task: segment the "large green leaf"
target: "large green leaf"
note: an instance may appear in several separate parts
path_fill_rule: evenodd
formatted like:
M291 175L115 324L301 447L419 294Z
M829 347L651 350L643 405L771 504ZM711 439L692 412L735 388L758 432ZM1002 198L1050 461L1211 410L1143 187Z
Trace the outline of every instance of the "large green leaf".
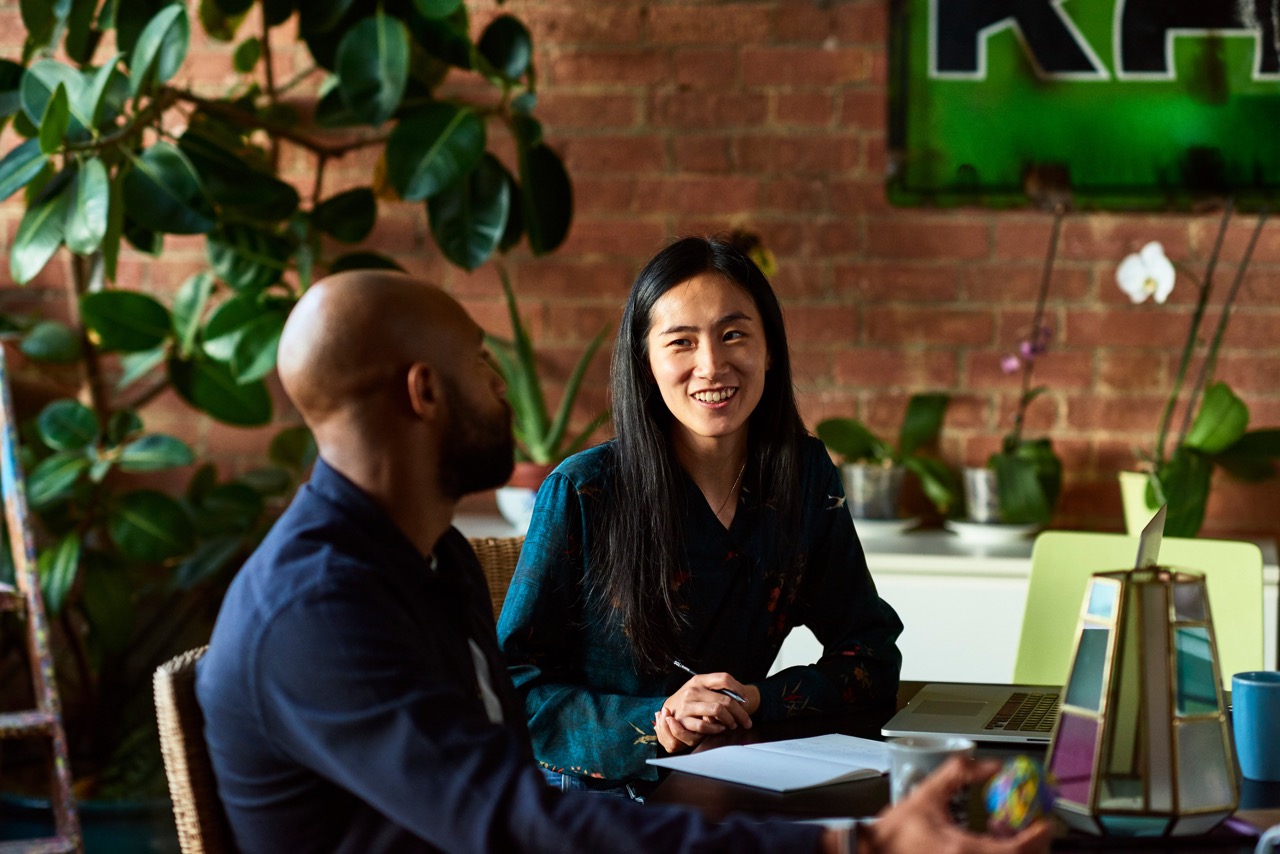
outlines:
M403 199L413 202L426 199L471 171L479 161L486 144L484 124L474 112L466 108L438 102L419 109L402 118L389 137L386 150L387 174L389 180Z
M1214 463L1220 465L1235 478L1248 482L1257 482L1273 476L1277 473L1277 460L1280 460L1280 428L1270 428L1247 432L1238 440L1213 458Z
M937 441L949 402L949 396L943 392L915 394L910 398L899 434L898 452L902 459L914 454L918 448L929 446Z
M86 118L92 127L99 127L103 121L108 119L119 109L115 101L121 94L128 95L128 79L115 67L121 55L117 53L107 62L95 70L86 72L85 83L77 107L77 112Z
M992 456L988 465L996 471L997 489L1001 520L1009 524L1044 524L1052 514L1052 507L1037 476L1034 462L1005 451Z
M572 189L568 174L559 157L551 148L542 143L527 145L518 141L517 145L520 180L522 186L523 218L531 249L535 255L542 255L555 250L566 238L572 219Z
M67 595L75 581L80 561L81 549L81 540L78 532L73 531L60 539L51 547L44 550L38 557L37 568L44 602L50 616L55 617L61 614Z
M177 5L182 0L109 0L104 6L104 13L107 5L116 5L115 22L117 49L127 54L133 51L139 37L145 27L161 9L170 5ZM100 26L109 25L109 20L106 24L100 21Z
M478 165L471 173L435 194L427 201L430 229L437 244L448 260L467 270L475 270L492 256L503 236L510 207L510 176L494 156L486 152Z
M27 482L27 498L32 509L36 511L42 510L69 494L77 481L90 467L90 460L79 452L57 452L43 460L30 472Z
M0 201L4 200L23 187L42 170L49 157L41 150L39 139L32 139L24 142L9 151L0 162Z
M190 360L169 360L169 375L175 389L191 405L226 423L242 426L259 426L270 422L272 411L271 397L263 381L240 384L233 375L228 365L198 355Z
M373 252L354 252L341 256L330 263L328 269L331 274L347 270L362 269L381 269L405 271L401 265L389 257Z
M287 268L292 247L286 239L250 226L227 226L209 235L207 242L207 252L210 263L217 277L238 291L257 292L279 280Z
M149 374L164 361L168 353L168 348L164 344L150 350L141 351L134 353L125 353L120 358L122 372L117 382L117 389L125 389L134 382Z
M39 274L63 242L67 208L70 204L71 194L68 190L69 173L64 172L47 186L36 201L28 208L21 220L10 251L10 272L14 281L24 286Z
M134 598L135 589L126 570L112 562L95 560L86 562L82 574L84 612L90 628L90 636L97 647L110 654L119 654L128 648L131 640L135 618Z
M180 440L172 436L164 434L148 434L124 446L121 450L119 461L120 468L125 471L134 472L158 471L193 464L195 457L190 447Z
M1206 454L1213 454L1223 451L1244 435L1248 425L1249 413L1247 405L1222 382L1214 382L1204 393L1199 411L1186 436L1185 445Z
M92 58L94 52L102 36L102 31L93 26L93 18L97 5L97 0L72 0L71 8L66 21L66 35L64 43L68 56L78 64L87 64Z
M264 504L261 496L246 484L238 483L228 483L214 486L202 494L199 501L192 509L199 533L203 536L234 533L242 535L254 525L264 510Z
M107 227L101 246L104 272L107 279L113 282L117 280L119 250L125 227L125 207L123 189L125 177L124 172L120 170L110 182Z
M228 42L233 40L239 27L245 19L244 8L237 12L225 7L238 7L242 5L243 0L232 2L228 0L199 0L198 17L202 28L209 37L217 41Z
M65 85L60 82L56 87L52 96L48 101L40 122L38 138L41 150L44 154L53 154L61 148L63 140L70 126L70 116L69 101Z
M22 65L7 59L0 59L0 120L13 115L21 110L21 99L20 88L22 76L25 70Z
M376 198L370 188L360 187L340 193L325 200L314 208L312 216L316 228L344 242L356 243L365 239L373 228L377 214Z
M436 19L445 18L454 13L464 0L413 0L414 5L420 14L429 19Z
M188 159L175 145L159 141L133 160L133 167L127 172L123 187L123 194L130 218L143 228L160 233L189 234L208 233L215 224L215 217L197 173Z
M190 35L190 27L184 5L176 4L161 9L150 20L139 35L129 60L131 92L135 95L155 85L164 84L177 73L186 57Z
M269 223L279 222L291 216L299 206L299 195L291 185L273 175L252 168L247 163L249 153L242 147L234 151L227 141L216 138L213 133L197 128L184 133L178 144L197 172L208 196L213 202L240 218Z
M262 306L255 295L242 294L223 301L212 313L203 331L203 349L211 357L221 362L230 362L234 354L236 345L245 328L253 322L262 312Z
M1166 464L1157 471L1152 486L1157 502L1169 505L1164 529L1167 536L1184 537L1195 537L1203 523L1211 482L1213 464L1205 455L1184 445L1179 445Z
M472 53L474 49L469 36L471 30L468 10L465 3L459 3L453 12L443 17L426 17L408 20L414 40L424 51L426 55L455 67L468 70L472 69ZM431 68L431 63L423 63L419 61L414 64L427 67L413 70L414 75L432 89L444 73Z
M20 351L29 358L35 361L60 364L68 364L78 360L81 352L79 336L67 325L56 321L41 321L31 328L20 344Z
M816 432L818 437L828 449L841 457L846 464L865 460L876 461L893 458L893 450L890 445L877 437L861 422L851 418L830 418L817 424Z
M66 2L56 3L45 0L20 0L19 7L22 22L27 31L27 38L33 46L42 48L48 45L53 38L60 20L65 18L70 8Z
M905 468L915 474L919 480L925 496L943 515L947 515L958 500L959 491L954 472L943 462L935 458L921 455L913 455L903 459L902 463Z
M343 36L336 55L336 69L339 79L339 91L347 108L366 124L379 125L391 117L399 105L408 78L409 56L409 34L402 21L379 12L361 21Z
M59 85L64 86L70 108L82 103L84 79L80 73L65 64L49 59L41 59L31 65L24 73L19 89L22 111L36 128L40 126L50 101ZM73 109L73 115L77 120L76 127L81 130L88 122L88 117L80 115Z
M110 197L110 182L106 168L99 158L93 157L84 161L72 184L71 192L73 200L68 210L68 217L65 226L65 238L68 248L73 252L84 255L92 254L98 250L107 232Z
M107 526L110 537L123 554L132 559L147 563L160 563L192 550L196 543L193 523L182 505L172 497L154 490L140 490L120 496L109 517Z
M268 309L243 328L236 342L231 361L231 368L237 380L242 383L262 379L276 367L278 345L287 317L287 313Z
M111 351L136 352L155 348L165 341L171 331L171 321L168 310L152 297L135 291L107 290L86 294L81 300L80 309L83 322L97 339L100 349Z
M194 346L199 329L199 324L213 291L214 283L213 278L208 272L201 272L193 275L183 282L175 296L171 316L174 333L178 341L180 355L184 357L190 354Z
M243 533L210 537L201 541L194 552L179 566L175 575L174 584L179 589L189 589L210 578L217 576L224 570L231 566L245 548Z
M333 29L353 5L356 0L306 0L299 5L300 17L300 28L306 36L323 33Z
M306 472L314 462L318 453L314 438L310 430L302 424L280 430L271 440L268 450L268 459L275 464L290 470L296 475L300 476Z
M64 399L51 402L39 414L37 424L41 440L52 449L56 451L82 451L94 442L98 436L99 426L96 416L91 409L75 400Z
M268 26L277 26L289 19L295 10L297 0L262 0L262 9L265 20Z
M495 18L486 28L477 45L479 52L497 72L510 81L516 81L528 71L532 58L532 39L528 30L520 20L510 15L502 15Z

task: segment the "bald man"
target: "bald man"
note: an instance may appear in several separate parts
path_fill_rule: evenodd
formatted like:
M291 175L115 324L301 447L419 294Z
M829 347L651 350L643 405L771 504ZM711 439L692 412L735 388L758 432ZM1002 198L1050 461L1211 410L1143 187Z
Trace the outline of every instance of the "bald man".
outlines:
M474 555L450 520L460 496L505 482L512 468L511 414L477 325L453 299L435 287L395 273L365 271L337 274L313 285L292 312L281 339L279 368L284 387L315 436L321 454L312 476L232 583L197 674L197 693L219 791L239 847L243 852L517 852L840 851L850 839L809 825L732 820L713 826L691 811L549 788L533 762L523 711L499 655L487 589ZM917 791L917 807L893 810L860 840L883 852L919 850L920 839L978 842L951 825L945 809L950 792L979 772L958 764ZM1011 843L982 850L1014 851Z

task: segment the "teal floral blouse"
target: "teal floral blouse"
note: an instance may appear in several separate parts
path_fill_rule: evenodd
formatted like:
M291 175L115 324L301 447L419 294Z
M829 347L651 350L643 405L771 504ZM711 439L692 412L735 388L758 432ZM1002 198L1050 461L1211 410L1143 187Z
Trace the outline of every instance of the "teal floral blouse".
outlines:
M730 528L726 531L689 478L684 523L689 572L678 580L688 609L684 662L699 672L725 672L760 689L762 701L755 718L767 720L802 714L830 714L894 703L902 658L894 642L903 628L894 610L878 596L846 507L837 470L819 440L808 437L802 453L800 559L788 567L767 565L777 532L772 512L745 488ZM613 472L613 442L585 450L562 463L540 488L532 521L497 628L514 684L522 695L536 759L550 771L611 781L653 780L657 772L644 761L661 753L653 727L655 711L688 677L673 666L669 675L639 674L624 640L585 612L584 581L594 568L587 564L594 519ZM825 650L819 661L766 676L787 633L795 626L808 625Z

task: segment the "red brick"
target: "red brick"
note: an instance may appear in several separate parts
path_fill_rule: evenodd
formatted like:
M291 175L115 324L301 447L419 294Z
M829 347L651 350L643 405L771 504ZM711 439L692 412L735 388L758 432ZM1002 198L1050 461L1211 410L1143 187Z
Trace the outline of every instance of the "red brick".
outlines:
M1162 390L1153 388L1150 393L1133 392L1120 395L1102 395L1095 393L1068 396L1067 423L1072 428L1083 430L1134 430L1154 438L1165 400Z
M937 218L926 215L911 215L888 221L874 221L867 224L868 249L873 257L887 258L944 259L973 260L989 257L989 239L987 226L954 218Z
M1258 394L1274 396L1280 388L1275 379L1280 376L1280 356L1262 357L1255 354L1236 356L1227 354L1220 356L1213 379L1225 382L1248 404L1252 396Z
M889 387L919 389L950 388L956 384L958 376L957 358L954 352L934 349L914 349L871 347L860 347L841 350L835 354L834 375L836 381L841 384L876 389Z
M779 270L771 279L771 283L785 309L791 300L824 296L830 291L827 285L827 266L820 262L806 262L793 256L777 257ZM766 239L766 246L770 246Z
M642 111L638 96L615 93L606 95L553 92L540 94L537 113L540 120L557 131L569 128L612 129L635 127Z
M966 264L959 272L962 283L962 293L972 302L1035 303L1040 289L1043 271L1042 265L1033 263L1016 264ZM1056 265L1052 273L1046 300L1050 305L1088 300L1092 293L1092 278L1086 269L1069 269L1062 265Z
M588 84L602 85L609 88L659 85L670 78L669 58L665 53L649 49L629 48L611 48L607 49L581 49L558 53L551 58L549 79L543 85L568 86Z
M863 253L863 243L860 231L854 224L842 219L816 222L808 229L813 255L831 261L836 261Z
M566 256L580 255L593 259L599 256L615 256L647 258L663 245L666 232L662 223L655 220L642 220L632 217L625 219L596 219L576 218L566 241L559 251Z
M849 344L857 338L857 313L853 308L833 305L792 305L784 308L784 312L790 345L793 350L803 349L832 344Z
M883 179L869 179L860 176L851 180L837 178L828 182L831 200L831 209L833 213L851 215L873 213L884 213L896 210L888 203Z
M878 304L896 302L917 302L938 303L955 299L957 294L957 271L953 265L894 265L876 262L838 267L836 271L836 287L839 292L855 298L862 304Z
M700 46L693 49L678 49L673 53L674 83L682 89L705 89L719 91L738 84L738 55L736 49L717 48Z
M567 2L522 5L517 14L530 29L536 44L580 45L600 44L613 45L619 41L619 33L640 34L647 13L648 3L622 1L586 4L566 1Z
M1037 359L1033 364L1031 384L1033 388L1041 386L1052 392L1067 390L1086 390L1092 387L1093 373L1093 357L1091 352L1051 352ZM971 351L965 381L966 386L977 388L996 387L1020 387L1022 371L1007 375L1002 372L999 356L992 358Z
M816 136L794 137L772 136L754 136L741 138L737 144L739 168L755 174L769 174L829 176L853 170L858 166L858 151L854 138L846 135L822 134Z
M679 170L685 172L723 173L731 171L730 141L728 137L720 136L677 136L670 141L674 166Z
M781 94L775 97L774 116L777 124L813 128L831 127L834 123L836 109L833 96L825 92L802 92L798 91Z
M841 96L840 125L880 133L885 132L887 121L887 105L886 94L881 90L866 88L859 88L846 90Z
M637 270L630 264L615 262L587 262L563 260L555 254L519 268L516 286L522 297L546 299L599 296L615 300L619 308L625 299Z
M1190 315L1177 315L1167 310L1157 315L1142 312L1143 305L1128 311L1067 311L1065 324L1061 332L1064 343L1073 347L1103 346L1124 347L1158 347L1181 348L1186 332L1186 321Z
M869 305L864 312L868 341L880 343L920 343L932 346L949 345L977 345L990 344L993 332L993 323L989 312L961 309L906 309L898 307L884 308Z
M1133 349L1121 351L1107 349L1100 352L1100 369L1097 390L1102 393L1115 392L1148 392L1153 388L1170 388L1175 370L1174 355L1161 350L1153 352Z
M573 305L562 301L556 303L549 313L544 335L548 341L565 341L584 346L602 329L616 330L621 314L619 308L615 306Z
M565 141L557 147L571 176L576 176L581 173L602 172L627 173L660 171L665 165L664 141L659 136L609 136L575 137Z
M698 129L703 128L721 131L733 128L752 128L761 124L767 115L767 100L764 96L742 93L725 94L720 92L687 91L655 92L652 99L651 122L660 127L684 129Z
M649 7L647 34L650 41L659 44L692 44L725 45L758 44L768 41L771 28L769 4L737 2L731 9L718 9L705 6L680 6L654 5Z
M628 212L634 209L638 183L642 183L641 179L634 178L584 177L573 178L575 215Z
M755 178L743 176L691 176L687 177L657 178L646 182L637 200L637 208L643 212L661 212L676 210L686 214L729 213L755 210L759 193L759 183Z
M817 51L805 48L784 47L774 48L747 45L743 48L741 56L743 83L749 86L792 86L811 87L866 82L872 79L872 51L861 48L838 48Z
M799 179L777 178L764 181L760 200L762 208L771 212L778 212L810 214L827 209L825 182L818 179Z
M1112 259L1117 266L1126 255L1137 251L1149 241L1161 241L1167 255L1175 261L1187 256L1188 238L1188 225L1175 217L1141 220L1097 215L1087 217L1070 216L1064 221L1059 249L1060 256L1069 259Z

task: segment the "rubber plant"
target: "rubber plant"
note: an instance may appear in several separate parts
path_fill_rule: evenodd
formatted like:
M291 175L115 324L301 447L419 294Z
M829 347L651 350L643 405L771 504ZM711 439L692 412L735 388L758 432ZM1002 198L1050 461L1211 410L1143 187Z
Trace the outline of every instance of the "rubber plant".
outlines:
M157 663L206 636L221 590L315 453L305 430L288 429L274 440L264 467L225 482L204 465L181 487L157 488L154 472L173 469L159 484L170 483L195 461L192 449L177 438L145 430L140 411L170 389L190 407L230 425L261 426L274 418L268 386L281 329L298 296L322 273L362 267L396 267L395 261L362 248L383 204L424 203L433 243L446 260L469 271L524 240L536 256L560 245L572 219L569 176L534 115L536 92L530 32L515 15L497 14L480 29L461 0L200 0L197 6L169 0L22 0L22 49L0 61L0 123L12 123L15 142L0 154L0 200L19 194L25 210L7 253L11 278L25 286L56 258L68 268L66 306L57 316L3 317L3 337L28 357L25 372L62 379L68 398L48 401L23 429L23 454L41 548L40 569L59 648L58 672L76 772L87 794L163 793L164 781L152 730L150 675ZM145 259L162 257L167 234L203 236L205 264L163 300L136 287L121 258L126 243ZM210 39L230 43L224 55L237 83L217 98L181 84L195 73L186 60L195 25ZM359 151L377 162L366 185L332 188L327 167ZM300 41L310 59L287 80L278 68L284 42ZM310 175L300 194L280 165L302 157ZM489 149L494 128L509 136L510 167ZM480 84L448 90L441 86L456 71ZM19 669L12 652L0 664L0 680Z

